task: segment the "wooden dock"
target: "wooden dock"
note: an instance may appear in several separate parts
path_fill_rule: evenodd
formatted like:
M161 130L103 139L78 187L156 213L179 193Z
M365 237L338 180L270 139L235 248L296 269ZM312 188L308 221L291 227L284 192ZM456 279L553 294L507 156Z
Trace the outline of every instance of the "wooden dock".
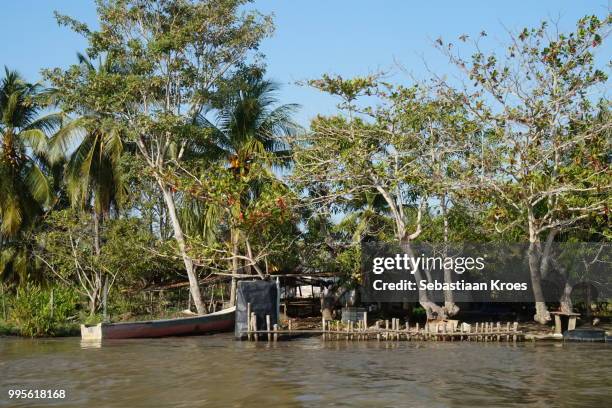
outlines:
M322 320L321 329L293 329L293 323L290 319L286 327L270 324L270 315L266 316L266 327L261 329L257 327L257 319L255 314L249 311L248 331L242 333L250 341L275 341L289 339L296 337L320 335L323 340L336 341L340 340L361 341L375 340L380 341L446 341L511 342L522 341L525 337L523 333L519 331L517 322L497 323L489 322L472 324L460 323L455 320L435 322L430 322L421 328L418 323L411 327L408 323L401 325L399 319L376 321L374 325L368 325L367 312L365 312L362 320L345 322Z

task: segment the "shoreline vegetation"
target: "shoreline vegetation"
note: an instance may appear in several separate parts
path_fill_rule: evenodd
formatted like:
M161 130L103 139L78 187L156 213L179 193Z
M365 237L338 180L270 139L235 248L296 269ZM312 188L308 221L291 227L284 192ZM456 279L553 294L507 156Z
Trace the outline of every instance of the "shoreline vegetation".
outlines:
M37 83L6 66L0 76L0 334L33 337L77 335L79 324L211 313L235 305L237 282L242 279L281 280L285 299L293 299L312 315L330 322L344 306L375 306L380 318L424 323L432 320L502 321L503 312L490 305L461 305L452 289L460 284L446 265L440 283L445 298L435 298L431 271L416 261L409 272L418 286L418 301L363 305L357 290L363 283L362 246L373 243L399 244L411 260L419 243L440 243L440 258L465 273L466 282L480 271L455 264L448 247L460 242L525 244L519 255L529 279L519 288L533 292L533 301L506 307L528 332L549 332L556 313L581 313L583 325L609 325L611 273L592 283L593 271L612 265L610 203L612 193L610 105L607 94L609 68L604 46L612 29L612 15L586 15L565 32L549 21L508 34L504 45L478 30L449 39L437 38L434 46L449 62L447 72L431 73L428 79L399 78L391 69L353 78L325 73L299 84L336 98L337 112L316 116L304 127L293 120L300 105L277 100L279 85L267 76L265 56L258 49L274 32L273 16L259 13L248 0L193 0L100 1L96 2L98 29L56 11L57 24L82 36L88 45L67 68L45 67ZM590 243L573 268L565 267L557 243ZM469 308L491 307L486 319ZM305 306L302 290L308 290L312 297Z
M80 324L74 323L67 323L56 326L52 335L37 336L42 338L69 337L80 337ZM5 336L17 336L22 337L29 338L32 336L22 335L23 329L17 326L13 325L9 323L0 321L0 337Z

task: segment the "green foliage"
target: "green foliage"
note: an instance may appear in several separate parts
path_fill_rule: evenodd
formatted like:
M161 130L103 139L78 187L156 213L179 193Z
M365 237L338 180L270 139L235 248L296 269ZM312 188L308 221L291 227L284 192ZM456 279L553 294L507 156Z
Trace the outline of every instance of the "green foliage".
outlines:
M372 75L364 77L357 77L346 79L341 76L332 76L325 74L319 79L307 81L309 85L320 90L339 97L344 101L339 107L342 109L348 109L352 107L352 103L358 98L364 96L372 96L378 93L378 88L380 85L378 75Z
M601 220L607 218L612 180L609 170L610 133L608 128L609 106L605 95L598 88L608 80L601 66L610 62L596 60L596 51L609 31L612 20L609 15L602 19L589 15L579 20L573 33L561 33L548 27L546 22L533 29L524 29L519 35L513 35L505 54L484 51L481 43L470 59L463 59L440 41L440 47L473 82L474 90L454 94L446 93L448 98L457 100L483 124L482 143L475 138L471 144L474 152L480 146L480 154L471 155L468 161L474 181L482 188L473 194L474 199L488 201L487 219L498 234L538 242L550 234L572 230L584 219Z
M547 234L559 241L610 241L610 119L608 97L595 92L608 81L595 57L607 37L611 18L583 17L572 34L558 33L544 25L517 33L502 52L485 52L483 37L471 58L463 59L449 43L437 42L474 87L457 91L442 79L412 87L385 83L381 74L350 78L325 74L307 84L340 99L339 114L315 117L306 133L291 120L297 105L278 103L275 82L264 79L265 71L257 53L260 42L273 32L272 18L247 8L248 0L98 0L98 30L58 13L57 21L85 37L89 47L72 67L44 70L44 76L55 88L50 92L6 69L0 88L0 279L23 284L11 286L11 320L28 336L57 334L67 318L78 312L80 321L100 322L104 286L110 287L107 309L113 318L128 319L135 315L160 315L186 299L180 290L161 296L157 288L180 287L184 279L182 257L193 258L196 269L184 266L192 281L214 272L257 273L334 273L344 288L360 284L361 244L373 241L474 242L540 240ZM40 116L51 99L66 112L61 115ZM43 272L50 287L26 283ZM67 114L78 119L60 124ZM76 300L88 303L77 311ZM429 313L428 306L413 313ZM53 290L53 315L49 299Z
M54 286L46 288L33 284L28 283L19 287L13 299L11 306L10 318L19 328L21 335L30 337L45 336L57 334L61 325L66 323L68 318L75 314L78 300L78 296L72 289L59 286Z
M424 308L419 306L418 307L414 307L411 312L413 319L417 320L421 320L425 318L426 314L426 312Z
M5 67L4 77L0 82L0 280L17 283L38 275L39 269L33 260L29 251L29 239L28 234L39 218L51 205L53 198L48 159L48 134L59 127L63 115L57 114L41 115L45 106L45 97L48 92L38 84L27 83L16 71L11 71Z
M182 198L164 178L184 162L206 159L210 154L210 129L202 125L202 117L213 102L213 96L226 80L250 65L251 59L261 40L271 34L273 27L271 17L243 8L249 2L245 0L171 0L167 1L153 0L103 1L98 1L99 30L92 30L86 25L66 16L56 15L59 24L68 26L86 38L88 45L87 54L89 58L104 57L115 70L84 70L82 64L74 65L66 70L58 68L45 71L45 76L58 89L57 98L65 110L82 114L87 111L106 114L125 132L122 136L124 142L132 142L164 196L164 200L178 249L182 257L187 259L186 246L181 225L177 220L177 203ZM198 279L189 260L185 261L185 269L191 283ZM198 311L204 313L197 285L193 284L192 289Z
M156 239L141 220L134 218L111 219L102 225L100 232L100 238L103 243L99 256L96 252L91 239L94 223L91 216L72 209L67 209L50 213L37 236L37 246L36 253L39 258L44 260L48 268L53 272L53 276L64 284L74 288L83 298L88 299L90 315L99 311L103 294L104 280L108 279L111 296L114 291L135 291L151 285L160 284L176 277L179 263L172 259L172 247Z
M51 187L48 179L44 172L45 158L47 151L47 132L59 126L60 115L39 116L44 106L42 99L45 91L40 85L27 83L16 71L11 71L5 67L5 76L0 82L0 234L5 237L14 237L23 229L27 228L51 201Z

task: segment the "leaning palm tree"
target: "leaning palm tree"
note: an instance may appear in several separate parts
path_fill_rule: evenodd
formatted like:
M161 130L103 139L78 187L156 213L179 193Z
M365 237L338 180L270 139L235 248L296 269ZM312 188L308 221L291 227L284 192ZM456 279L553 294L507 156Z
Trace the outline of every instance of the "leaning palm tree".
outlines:
M12 71L5 67L5 76L0 82L0 249L0 274L4 279L9 275L19 275L23 279L26 272L28 255L23 252L23 247L16 244L21 234L28 230L51 203L52 197L52 189L47 173L48 169L47 150L47 134L61 125L62 116L58 114L40 115L44 108L43 99L47 91L38 84L27 83L16 71Z

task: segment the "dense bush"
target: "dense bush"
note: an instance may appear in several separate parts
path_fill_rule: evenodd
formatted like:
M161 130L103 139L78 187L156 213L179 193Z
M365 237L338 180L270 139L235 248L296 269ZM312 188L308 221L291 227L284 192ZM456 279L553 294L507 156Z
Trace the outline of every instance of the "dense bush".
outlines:
M15 296L12 301L10 317L19 328L21 335L32 337L37 336L56 335L60 329L60 326L66 323L68 318L75 314L78 301L78 296L72 289L58 286L47 288L32 284L28 284L18 288Z

